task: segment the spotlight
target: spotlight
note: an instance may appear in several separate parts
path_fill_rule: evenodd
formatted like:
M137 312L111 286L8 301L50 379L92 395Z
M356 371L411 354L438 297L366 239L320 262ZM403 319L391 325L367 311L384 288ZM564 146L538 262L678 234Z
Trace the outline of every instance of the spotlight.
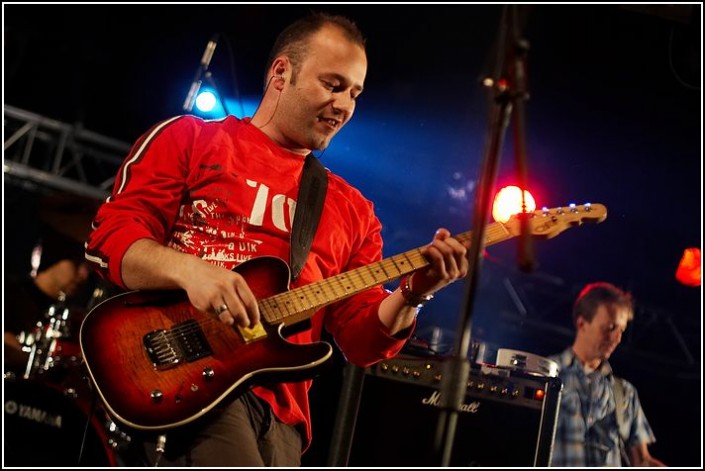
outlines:
M492 214L495 221L502 222L506 222L514 215L522 212L522 194L520 188L516 186L508 186L503 188L496 194L493 205ZM524 196L527 214L533 212L536 208L536 204L534 199L530 192L524 190Z
M195 102L197 109L202 112L207 113L213 110L217 103L217 99L215 95L212 91L208 90L202 90L198 95Z

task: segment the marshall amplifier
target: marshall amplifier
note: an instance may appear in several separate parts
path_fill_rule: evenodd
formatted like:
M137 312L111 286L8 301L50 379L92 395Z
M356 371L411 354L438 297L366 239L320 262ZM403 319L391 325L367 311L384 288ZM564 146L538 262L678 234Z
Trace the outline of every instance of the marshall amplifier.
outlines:
M450 465L456 467L470 467L505 466L509 467L548 466L550 462L562 385L558 378L501 367L473 365L467 384L465 399L459 411ZM348 461L348 466L384 467L439 466L433 461L436 454L433 445L438 425L443 360L434 358L403 357L399 356L366 369Z

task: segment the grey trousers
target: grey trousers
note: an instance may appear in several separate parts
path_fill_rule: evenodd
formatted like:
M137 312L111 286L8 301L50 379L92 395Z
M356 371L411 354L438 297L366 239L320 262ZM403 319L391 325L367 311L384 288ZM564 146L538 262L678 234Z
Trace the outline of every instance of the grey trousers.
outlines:
M293 427L283 424L275 418L269 405L248 391L235 400L208 413L206 420L171 431L166 431L166 441L163 454L159 457L156 451L156 436L136 437L139 443L134 443L132 456L121 457L127 465L142 466L154 466L175 467L244 467L267 466L299 467L301 463L302 439L298 431ZM141 452L134 453L135 448Z

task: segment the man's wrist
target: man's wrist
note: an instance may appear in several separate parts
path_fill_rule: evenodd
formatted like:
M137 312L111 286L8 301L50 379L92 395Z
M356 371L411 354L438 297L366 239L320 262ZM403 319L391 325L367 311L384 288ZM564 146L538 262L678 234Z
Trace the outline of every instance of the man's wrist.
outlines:
M417 294L412 291L411 279L413 275L404 275L400 281L400 291L406 305L414 307L418 309L424 306L427 302L431 300L434 296L430 294Z

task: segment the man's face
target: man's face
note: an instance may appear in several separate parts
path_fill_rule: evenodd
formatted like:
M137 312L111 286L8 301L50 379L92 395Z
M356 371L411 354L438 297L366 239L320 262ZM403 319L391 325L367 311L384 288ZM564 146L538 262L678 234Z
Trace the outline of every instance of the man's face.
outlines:
M578 317L578 337L581 342L586 348L591 359L607 360L611 355L619 344L623 333L626 329L629 317L629 312L628 308L617 306L611 306L601 305L597 310L591 322L589 322L582 317Z
M328 146L332 138L352 117L355 107L355 101L362 91L367 69L367 59L363 48L347 39L336 27L326 26L309 38L306 55L295 74L294 82L287 76L288 82L282 91L275 118L276 125L280 131L286 146L293 149L309 149L322 150Z
M54 280L59 289L69 296L75 294L81 286L87 279L89 275L89 270L86 264L82 263L77 263L71 260L66 259L59 262L50 268Z

